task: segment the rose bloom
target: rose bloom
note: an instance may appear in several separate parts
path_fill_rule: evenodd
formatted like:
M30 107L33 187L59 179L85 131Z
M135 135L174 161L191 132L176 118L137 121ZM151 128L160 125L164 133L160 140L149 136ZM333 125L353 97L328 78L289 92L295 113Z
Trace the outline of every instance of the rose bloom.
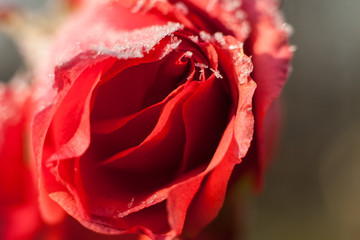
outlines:
M41 213L47 223L58 224L65 216L65 212L93 231L106 234L142 233L153 239L172 239L177 236L193 236L216 217L223 204L229 179L235 166L244 166L234 176L250 173L260 180L265 163L263 143L264 117L273 100L277 98L287 77L291 49L287 44L288 34L279 14L277 0L215 1L198 0L168 1L125 1L93 1L82 5L59 32L48 57L43 63L45 69L37 78L37 113L33 123L33 147L38 169ZM245 157L251 145L251 154Z

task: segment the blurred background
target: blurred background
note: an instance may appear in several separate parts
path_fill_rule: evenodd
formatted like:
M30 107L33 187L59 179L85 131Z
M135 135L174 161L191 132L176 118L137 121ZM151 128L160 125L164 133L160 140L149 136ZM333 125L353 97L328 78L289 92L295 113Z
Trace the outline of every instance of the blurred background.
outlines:
M291 42L298 47L293 62L293 71L283 92L284 120L283 136L276 155L267 173L263 193L251 201L247 223L246 240L267 240L340 239L355 240L360 239L360 70L358 57L360 53L360 0L284 0L282 6L286 18L295 30ZM9 36L0 31L0 81L8 81L18 69L24 69L19 52ZM43 11L45 0L10 1L0 0L0 5L19 2L36 11Z

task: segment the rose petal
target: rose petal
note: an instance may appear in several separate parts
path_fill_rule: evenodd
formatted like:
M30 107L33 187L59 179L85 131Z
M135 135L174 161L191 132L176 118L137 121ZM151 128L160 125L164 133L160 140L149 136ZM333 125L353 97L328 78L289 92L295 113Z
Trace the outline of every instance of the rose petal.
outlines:
M176 88L183 79L186 79L189 66L186 62L178 61L184 56L178 52L172 52L164 58L155 62L139 64L135 66L125 69L113 78L97 87L94 97L94 102L91 116L93 122L106 121L118 122L123 118L136 113L143 109L163 100ZM127 104L113 104L116 103L126 103ZM113 122L112 126L116 127Z
M87 74L87 66L97 65L95 63L104 64L108 67L103 66L102 71L107 71L111 65L114 65L114 58L110 58L106 55L100 56L94 58L92 53L87 53L80 55L72 61L58 68L56 75L56 79L60 79L62 81L57 81L55 86L59 89L59 92L56 105L50 105L37 115L34 121L33 135L34 139L34 150L37 160L45 159L52 155L55 160L54 154L55 150L58 158L60 159L67 159L76 156L87 148L90 136L81 134L82 133L88 133L83 131L78 133L79 129L75 129L73 140L68 142L71 150L66 149L66 152L62 152L54 147L53 141L47 141L51 139L49 135L46 142L45 140L46 129L52 120L51 116L57 109L71 88L75 80L82 74ZM53 168L55 166L48 166L39 163L38 166L42 166L44 173L40 173L40 181L44 181L42 175L46 173L48 183L45 184L47 193L43 193L44 188L40 188L43 203L52 202L45 199L48 192L49 193L57 191L62 188L53 176L50 176L57 173L54 169L52 173L44 169L49 167ZM149 53L140 60L140 62L155 61L162 57L164 53L164 50ZM53 207L48 204L43 204L42 209L43 214L50 216L58 214L52 214ZM160 42L158 46L160 49L164 49L171 40L169 37ZM128 59L121 62L123 68L135 63L133 59ZM82 129L89 131L88 123L84 122L85 124ZM42 142L45 142L43 150L43 154L41 153L42 147ZM45 96L43 101L48 101L48 98ZM81 148L77 145L81 140ZM104 59L109 59L107 63ZM89 104L79 106L89 106ZM86 120L85 115L83 119ZM72 143L74 147L71 148Z
M248 109L248 106L251 106L251 97L255 88L254 83L250 82L240 87L240 96L239 107L237 111L236 118L231 121L229 125L233 127L233 136L229 134L224 136L232 139L230 144L226 151L225 156L221 157L221 162L208 174L191 205L188 211L188 216L186 220L186 225L187 231L192 234L197 232L215 218L222 206L225 196L227 185L234 166L240 162L242 157L244 157L250 144L252 137L253 118L251 113ZM222 148L221 144L218 148Z
M231 102L224 89L222 79L218 79L213 76L211 79L209 79L197 89L195 93L184 103L183 112L182 110L186 133L186 142L183 162L179 172L187 171L209 162L212 157L227 124L230 113L230 108Z
M36 232L41 224L41 220L38 208L37 195L34 190L36 186L33 177L33 161L32 156L28 151L29 138L28 133L30 124L31 110L31 91L22 79L16 79L21 81L4 84L0 83L0 167L0 239L6 240L29 239L35 236Z
M248 65L247 58L243 53L238 41L234 37L226 36L220 43L220 49L218 50L219 60L226 76L230 79L235 79L235 81L230 81L229 85L235 85L237 89L237 94L232 93L233 97L237 97L237 106L235 118L232 118L224 133L217 150L207 170L210 171L204 180L192 203L191 203L185 223L185 227L190 234L194 234L216 217L224 201L227 185L234 166L241 162L241 158L245 156L252 140L254 120L251 109L252 103L252 98L256 86L249 76L252 66ZM223 64L233 59L235 65Z
M290 59L292 58L292 49L288 44L289 33L287 30L288 26L284 22L279 11L279 2L276 0L271 1L267 0L252 1L247 0L243 2L243 9L247 12L250 24L252 29L250 37L248 41L248 48L249 52L253 57L254 68L253 77L258 86L255 96L255 117L256 121L255 128L256 141L258 145L257 149L258 161L256 168L257 182L259 188L262 181L264 169L267 166L263 146L264 118L267 111L273 101L278 98L288 76L289 72Z
M229 35L236 36L238 40L245 41L248 36L249 30L248 22L246 20L246 14L241 8L241 1L212 0L171 0L171 2L177 6L182 9L188 9L184 10L186 18L190 20L194 27L198 29L198 31L204 31L214 35L217 32L221 32L225 35Z
M109 208L114 209L116 203L116 208L120 211L124 211L128 210L128 203L134 195L136 201L133 207L140 203L141 199L160 188L161 184L169 182L169 178L173 178L181 162L183 149L181 143L181 139L185 139L181 111L183 103L200 83L195 82L187 87L175 97L168 102L164 107L161 115L156 126L146 139L131 152L118 158L115 156L103 166L99 166L99 164L89 164L85 158L82 173L82 183L88 194L92 196L89 200L94 201L101 196L101 200L98 204L104 204L103 198L112 200ZM179 156L178 160L168 156ZM101 176L94 178L95 175L101 173ZM92 179L97 179L97 182L93 182ZM116 188L116 192L112 190ZM98 191L102 191L100 195ZM103 187L108 186L108 188Z

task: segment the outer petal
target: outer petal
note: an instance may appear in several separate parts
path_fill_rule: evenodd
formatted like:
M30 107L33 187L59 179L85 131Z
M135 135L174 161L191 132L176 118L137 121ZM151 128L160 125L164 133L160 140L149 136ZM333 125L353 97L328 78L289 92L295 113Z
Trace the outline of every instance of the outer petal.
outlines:
M256 176L258 186L260 186L264 169L268 158L264 152L264 119L268 109L274 100L278 98L288 76L290 61L292 57L293 48L288 45L288 39L291 29L289 25L285 24L279 11L279 0L247 0L239 1L235 0L231 1L227 0L189 0L179 1L173 0L174 4L183 9L188 9L188 12L185 11L187 18L191 20L195 26L199 26L209 32L214 33L218 31L236 36L241 41L246 42L244 47L247 54L253 57L254 71L252 75L258 87L256 91L254 103L254 112L256 121L255 126L255 141L257 146L252 146L252 153L245 162L246 167L240 167L250 172L253 171ZM244 173L242 169L240 174Z
M107 53L123 59L143 57L143 53L148 53L160 40L181 28L180 24L170 23L164 16L150 12L144 14L140 12L133 12L125 1L105 1L97 4L91 4L74 15L69 22L71 23L64 26L58 33L56 37L56 41L51 52L53 61L50 67L52 69L58 65L68 61L80 53L92 50L101 53Z
M189 208L185 224L185 228L188 233L194 234L206 225L216 217L222 206L225 197L228 181L235 165L240 163L242 158L246 155L252 139L254 122L252 111L252 99L255 89L255 83L250 79L249 75L252 69L251 62L249 66L247 58L243 53L240 43L233 37L228 36L221 39L219 37L221 49L219 59L219 64L223 63L222 67L229 78L236 81L229 83L237 88L237 107L235 116L231 119L213 159L220 157L219 163L206 177L202 183L200 188ZM235 66L226 63L231 61L235 62Z
M264 136L264 119L267 111L274 100L278 98L288 76L290 67L289 66L292 56L293 48L288 45L289 30L289 26L285 24L279 11L279 4L277 0L259 0L255 1L247 0L243 2L243 8L247 14L251 27L250 39L246 43L246 49L253 58L254 68L253 77L258 86L255 96L254 107L256 120L255 127L256 148L258 160L256 170L258 177L258 183L261 184L263 172L266 165L266 161L263 148Z
M56 159L54 156L61 159L76 156L85 151L89 143L89 111L86 104L77 104L67 107L65 112L54 114L62 104L76 103L76 100L63 102L66 98L73 95L80 88L72 85L75 84L65 80L85 76L80 75L86 66L77 66L78 68L73 71L73 75L61 78L64 82L59 82L58 85L61 90L58 96L58 102L47 107L35 117L33 124L33 142L35 158L36 158L39 170L39 175L40 199L41 205L45 219L51 222L58 222L63 216L60 211L47 197L47 193L52 189L58 189L56 179L51 183L50 179L53 179L50 172L44 175L47 171L42 171L42 168L47 168L53 166L48 163L49 158ZM73 130L66 136L68 130L60 129L60 135L53 135L52 130L57 128L56 126L59 121L63 121L68 122L67 126ZM91 90L97 82L98 78L95 75L92 82L87 81L88 88L84 88L85 91L83 95L89 103ZM68 121L72 119L71 114L79 121ZM99 74L95 68L93 74ZM59 75L67 71L60 71ZM98 68L104 68L102 64ZM66 148L59 144L65 144ZM76 90L70 91L71 88Z
M223 34L236 36L238 40L245 41L248 36L249 32L249 27L248 23L246 19L246 13L240 8L241 4L241 1L233 0L234 1L224 0L184 0L180 1L176 0L171 0L177 8L182 9L186 16L191 21L198 31L205 31L211 34L218 32L222 32Z

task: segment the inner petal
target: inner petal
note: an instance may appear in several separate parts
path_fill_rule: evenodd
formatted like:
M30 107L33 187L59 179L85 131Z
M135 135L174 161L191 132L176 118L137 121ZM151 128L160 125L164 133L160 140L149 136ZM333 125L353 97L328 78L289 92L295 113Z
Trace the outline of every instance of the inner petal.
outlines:
M76 174L81 183L83 188L86 193L88 206L93 211L97 211L100 204L105 202L118 210L123 211L128 210L128 203L134 196L136 202L165 187L175 180L177 171L180 167L182 162L185 143L185 131L182 116L182 112L183 104L202 82L190 82L184 90L166 104L163 108L157 124L154 129L144 141L131 152L124 155L115 155L112 160L105 163L99 163L94 154L87 154L80 158L79 166L79 170Z
M223 81L212 76L184 103L182 114L184 121L186 132L186 143L184 157L182 165L179 171L180 176L181 175L200 166L205 168L209 163L216 150L222 135L227 125L229 118L231 103L230 99L223 87Z
M157 122L162 108L164 103L160 103L152 106L146 109L133 118L128 121L120 127L116 130L110 133L106 133L96 132L92 131L91 140L90 146L85 154L84 158L89 155L93 155L96 162L104 161L110 157L122 151L127 149L138 145L150 134Z
M110 80L98 85L93 94L93 103L91 117L92 122L124 117L137 112L160 101L172 92L187 74L190 65L186 62L176 60L182 57L181 52L174 51L161 60L149 63L143 63L129 68L122 71Z

